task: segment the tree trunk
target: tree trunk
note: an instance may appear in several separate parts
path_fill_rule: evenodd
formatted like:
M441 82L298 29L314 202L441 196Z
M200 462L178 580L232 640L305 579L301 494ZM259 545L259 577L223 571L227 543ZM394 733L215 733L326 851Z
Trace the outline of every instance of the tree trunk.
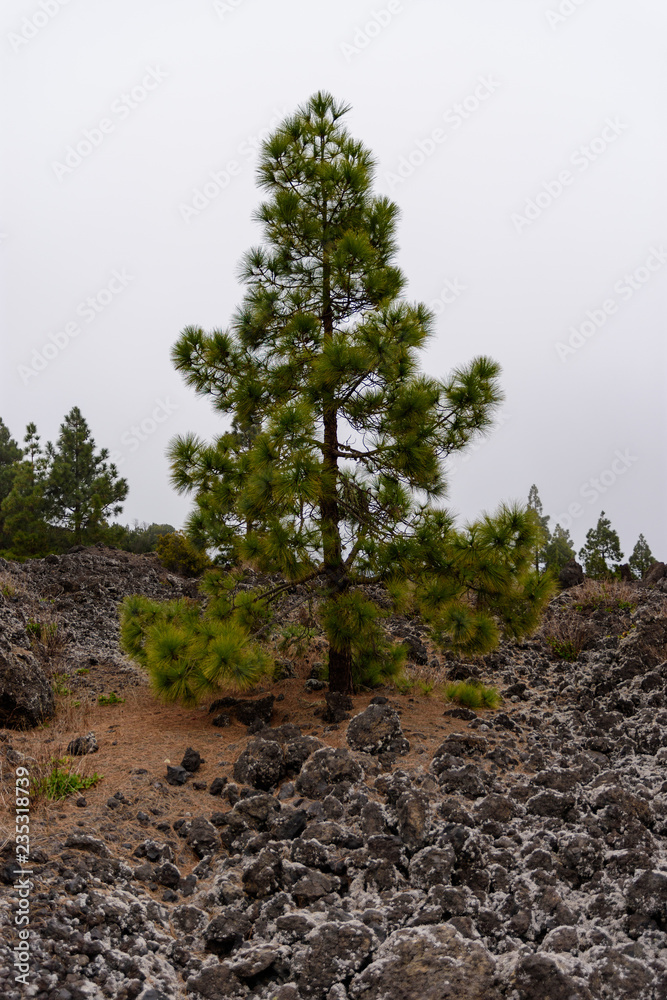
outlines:
M351 650L349 644L342 650L337 650L332 647L330 642L329 651L329 690L345 694L353 694L352 675L352 661Z
M324 570L328 581L330 597L348 589L343 561L339 524L340 517L337 499L338 461L338 419L335 392L323 400L323 419L324 443L322 466L322 489L320 507ZM322 216L323 228L322 266L322 324L325 344L333 339L334 327L331 291L331 276L327 230L328 222L328 204L323 192ZM329 635L329 691L352 694L351 649L349 642L342 648L333 644ZM321 156L324 161L324 139L321 148Z

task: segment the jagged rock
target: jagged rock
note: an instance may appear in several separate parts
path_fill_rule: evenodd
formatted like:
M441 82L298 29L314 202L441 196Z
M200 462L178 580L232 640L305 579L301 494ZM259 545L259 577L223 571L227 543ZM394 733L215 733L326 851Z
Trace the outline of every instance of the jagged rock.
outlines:
M642 582L647 585L652 585L658 583L661 579L667 575L667 565L663 562L657 561L651 565L642 578Z
M282 862L279 856L268 850L262 850L256 861L251 862L244 871L242 877L243 885L247 894L254 897L265 897L275 892L280 886L282 874Z
M227 906L215 917L209 923L204 933L204 938L207 950L221 957L228 955L243 942L252 930L252 920L248 915L231 906Z
M67 749L67 754L74 756L83 756L92 753L97 752L99 748L94 731L90 731L86 736L81 736L77 737L68 744Z
M14 729L24 729L33 728L50 719L55 715L55 698L49 681L33 654L26 649L0 647L0 725Z
M221 728L227 727L231 725L231 720L230 716L224 713L218 713L212 720L212 725Z
M201 764L205 762L198 752L189 747L188 747L185 752L183 759L180 766L189 772L194 773L199 770Z
M346 788L362 779L363 772L361 767L348 751L342 748L330 748L326 747L315 751L305 762L297 778L296 787L299 793L310 798L321 799L338 789Z
M213 853L219 847L220 843L219 837L215 827L205 818L200 816L193 819L188 831L186 839L188 844L191 846L199 858L202 858Z
M627 901L629 909L633 912L641 914L653 920L663 931L667 931L667 875L661 872L653 871L644 871L633 880L627 891Z
M337 724L350 718L349 713L353 707L352 699L347 695L337 692L327 692L325 695L326 708L322 713L322 717L325 722L332 724Z
M352 749L373 755L389 752L404 754L409 751L409 744L403 733L397 713L388 705L380 705L376 704L370 706L352 719L348 726L346 738L349 745Z
M241 724L249 726L258 721L269 723L273 714L273 707L276 697L272 694L258 699L239 699L232 697L227 697L214 701L208 710L210 715L220 709L227 709L233 713Z
M582 981L563 969L555 957L538 954L524 956L516 964L511 979L517 998L521 1000L556 1000L594 1000L593 994Z
M187 979L186 983L187 991L196 993L207 1000L233 1000L237 997L243 997L247 995L247 990L245 986L225 964L205 967L198 974Z
M174 766L168 765L167 768L166 781L171 785L177 786L185 784L189 777L191 777L191 772L190 772L181 766Z
M502 1000L494 980L495 964L491 955L479 942L466 939L450 925L442 924L430 927L407 928L395 931L378 948L370 965L352 980L348 990L351 1000L413 1000L443 1000L446 996L456 1000Z
M218 776L213 779L209 788L209 794L213 796L219 796L228 782L227 776Z
M373 932L359 920L352 919L341 922L334 921L326 922L315 928L306 938L305 945L294 949L293 969L299 990L304 1000L321 1000L334 983L349 979L360 967L367 958L374 941Z
M257 788L267 790L276 785L286 772L283 747L276 741L259 738L251 742L239 757L234 766L234 777L236 781Z
M449 884L451 880L451 872L455 862L455 854L451 845L442 848L431 846L425 848L414 855L410 862L410 883L416 887L427 890L438 884Z
M579 585L584 582L584 576L583 569L579 563L572 557L568 562L561 570L559 574L559 581L562 587L566 589Z

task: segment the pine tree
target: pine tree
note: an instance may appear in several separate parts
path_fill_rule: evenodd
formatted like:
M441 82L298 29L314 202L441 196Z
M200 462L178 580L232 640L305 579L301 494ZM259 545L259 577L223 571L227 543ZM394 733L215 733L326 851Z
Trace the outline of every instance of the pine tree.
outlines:
M556 575L571 559L575 558L575 552L569 531L557 523L545 547L544 552L546 568L553 570Z
M11 492L23 452L16 441L12 437L8 428L0 418L0 550L7 547L9 539L4 526L4 520L1 508L2 503Z
M11 490L0 505L0 516L3 526L3 546L10 557L22 558L43 556L51 550L51 535L46 516L47 507L44 496L47 461L41 450L35 424L29 422L24 440L25 448L21 453L24 457L22 461L15 464Z
M534 511L540 530L540 534L534 550L534 564L537 573L546 568L546 560L545 547L550 539L550 534L548 526L550 516L543 516L543 507L537 487L534 483L530 488L528 498L528 509Z
M49 466L44 489L44 494L49 522L72 533L75 542L99 540L106 525L106 516L119 514L128 491L127 481L118 477L116 466L106 461L109 454L106 448L95 454L95 443L90 434L89 428L78 407L74 407L64 419L55 447L49 442L46 449L46 456Z
M382 583L397 597L409 589L443 647L481 653L494 647L500 632L520 636L535 627L551 586L530 569L539 533L533 515L515 504L457 532L449 515L436 504L445 495L443 461L487 427L501 398L498 364L480 356L442 380L418 371L418 354L433 333L433 317L422 304L410 304L400 295L406 281L395 263L397 205L371 193L374 165L371 154L341 123L349 109L324 92L316 95L280 126L262 147L258 182L269 194L255 215L264 230L264 244L247 252L240 268L247 292L227 331L187 327L172 351L174 364L198 394L210 397L219 412L232 414L239 428L255 427L251 440L241 441L223 435L210 447L191 434L171 445L173 479L179 489L195 494L197 509L190 527L217 544L215 522L232 529L236 555L262 569L318 589L324 598L322 618L329 640L329 681L331 690L351 691L354 670L372 671L401 657L387 644L376 607L363 590L365 583ZM180 646L178 684L184 684L194 647ZM281 588L263 595L269 602Z
M596 579L605 579L618 571L623 555L620 549L620 542L617 532L612 529L610 521L602 510L595 529L591 529L587 532L585 545L580 551L579 555L583 562L586 575ZM609 565L613 560L617 565Z
M648 544L642 533L639 538L629 559L629 564L631 568L637 575L641 579L655 561Z

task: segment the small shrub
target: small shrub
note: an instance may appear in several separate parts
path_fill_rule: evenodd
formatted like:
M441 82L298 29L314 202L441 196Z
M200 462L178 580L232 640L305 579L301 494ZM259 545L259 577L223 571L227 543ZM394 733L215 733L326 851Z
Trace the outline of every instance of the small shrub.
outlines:
M394 686L399 693L403 695L409 695L414 690L415 684L414 680L404 675L397 677L393 682Z
M297 657L304 656L308 650L311 641L318 634L316 628L298 624L293 624L284 627L280 630L281 638L278 644L278 648L280 652L286 653L293 657Z
M51 758L49 770L34 782L34 790L37 795L52 800L61 800L69 795L94 786L104 777L96 773L88 777L83 777L73 769L73 762L69 757Z
M97 700L99 705L104 706L113 705L122 703L126 700L118 696L116 692L112 692L108 695L99 695Z
M485 686L475 681L469 680L458 682L452 682L446 685L444 693L446 700L456 702L471 709L478 709L483 708L496 709L501 699L498 689Z
M53 675L52 680L52 688L55 695L63 697L72 693L71 689L67 686L67 678L65 674L58 673Z
M425 697L430 697L434 689L435 684L431 681L417 680L417 685L421 694Z
M193 577L198 576L212 564L205 551L196 548L187 536L180 532L175 532L158 536L156 550L165 569L184 576Z
M547 636L546 640L558 658L570 662L575 662L578 658L580 650L573 641L560 639L551 636Z
M29 620L25 625L25 629L31 639L39 639L41 635L41 631L42 625L38 622L33 620Z

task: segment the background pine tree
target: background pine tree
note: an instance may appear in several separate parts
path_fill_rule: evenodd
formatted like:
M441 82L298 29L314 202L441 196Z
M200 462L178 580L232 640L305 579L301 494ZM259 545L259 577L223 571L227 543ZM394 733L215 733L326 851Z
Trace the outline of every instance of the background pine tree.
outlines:
M636 574L641 579L655 561L648 544L642 533L639 538L628 561L631 568Z
M11 492L18 469L18 465L23 456L23 451L12 437L8 428L0 418L0 551L6 547L9 541L9 537L4 526L4 516L2 510L2 503Z
M543 507L537 487L534 483L530 488L528 498L528 509L534 511L540 530L540 535L535 546L534 553L534 563L535 569L538 573L547 567L546 547L551 537L548 525L550 517L543 514Z
M595 528L587 532L585 545L580 551L579 555L583 562L586 575L596 579L603 579L611 576L618 572L623 555L620 549L620 541L617 533L611 526L610 520L604 516L606 512L602 511Z
M575 558L575 551L569 531L557 523L544 550L544 555L547 568L552 570L556 576L560 571L571 559Z
M108 449L102 449L98 454L87 424L78 407L73 407L64 420L55 446L48 442L46 450L48 472L43 488L48 522L71 532L76 543L97 541L103 534L107 517L119 514L122 510L122 501L127 497L128 487L126 480L119 478L115 465L107 463Z

